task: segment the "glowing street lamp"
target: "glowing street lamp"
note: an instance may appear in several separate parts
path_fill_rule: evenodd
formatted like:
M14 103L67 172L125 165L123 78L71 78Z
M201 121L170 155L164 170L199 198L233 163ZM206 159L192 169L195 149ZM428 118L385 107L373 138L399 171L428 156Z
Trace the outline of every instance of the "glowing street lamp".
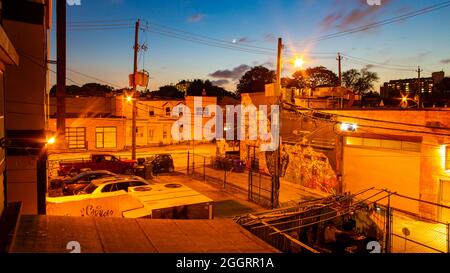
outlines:
M126 98L127 102L132 102L133 99L132 96L127 96Z
M55 137L51 137L47 139L47 144L48 144L52 145L56 143L56 138Z
M297 68L302 68L304 64L304 62L303 58L299 57L296 57L294 60L294 66Z

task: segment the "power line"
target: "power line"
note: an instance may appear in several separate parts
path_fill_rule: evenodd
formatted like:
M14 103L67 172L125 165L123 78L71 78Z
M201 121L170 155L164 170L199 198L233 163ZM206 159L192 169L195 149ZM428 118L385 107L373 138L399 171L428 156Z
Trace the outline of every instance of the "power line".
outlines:
M334 38L340 37L359 32L364 31L385 25L390 24L408 19L414 17L434 11L450 6L450 1L446 1L441 3L430 6L424 8L387 19L376 22L362 26L357 27L342 31L326 35L320 36L315 38L304 42L316 42Z

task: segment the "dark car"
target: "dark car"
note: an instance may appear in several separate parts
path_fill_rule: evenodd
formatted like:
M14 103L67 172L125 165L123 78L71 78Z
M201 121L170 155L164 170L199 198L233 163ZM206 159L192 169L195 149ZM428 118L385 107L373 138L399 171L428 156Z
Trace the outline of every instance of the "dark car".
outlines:
M70 195L74 195L76 194L90 184L94 180L109 177L117 176L117 174L104 170L98 170L96 171L89 171L81 173L71 178L66 179L62 180L62 191L65 196Z
M152 163L153 169L153 173L155 174L159 173L172 172L174 171L174 164L172 156L169 154L159 154L149 158L148 162Z

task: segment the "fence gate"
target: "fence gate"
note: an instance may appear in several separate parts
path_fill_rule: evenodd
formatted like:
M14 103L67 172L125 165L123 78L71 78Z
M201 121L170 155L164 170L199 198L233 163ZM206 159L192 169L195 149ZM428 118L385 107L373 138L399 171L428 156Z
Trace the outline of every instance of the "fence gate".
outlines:
M259 161L256 152L256 146L248 146L248 159L249 164L248 177L248 200L258 204L266 207L273 208L276 203L275 198L273 182L272 176L261 172L259 169Z

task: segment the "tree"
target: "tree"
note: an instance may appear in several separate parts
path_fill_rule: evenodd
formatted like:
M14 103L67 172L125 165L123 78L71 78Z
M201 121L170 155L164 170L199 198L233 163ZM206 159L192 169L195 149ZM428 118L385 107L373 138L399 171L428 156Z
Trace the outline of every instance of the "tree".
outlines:
M374 84L379 78L376 72L367 71L369 70L365 68L359 71L355 69L348 70L342 74L342 82L344 86L354 91L356 94L363 95L373 90Z
M296 87L301 88L309 87L310 88L329 86L333 87L338 85L338 76L332 71L323 66L319 66L317 67L308 68L305 70L300 70L295 72L292 76L296 83Z
M108 93L111 93L115 91L113 87L107 85L103 85L98 83L87 83L80 87L76 85L74 85L66 86L66 94L76 96L76 95L85 96L103 96ZM54 85L50 90L50 96L56 96L56 85Z
M166 98L183 99L184 97L184 92L179 91L175 86L171 85L165 85L160 87L159 86L159 90L146 93L145 95L147 96L154 97L162 98Z
M263 66L255 66L250 70L245 73L241 78L237 86L237 90L238 94L242 93L261 92L265 90L265 84L273 83L276 78L275 72L272 70L270 70Z

